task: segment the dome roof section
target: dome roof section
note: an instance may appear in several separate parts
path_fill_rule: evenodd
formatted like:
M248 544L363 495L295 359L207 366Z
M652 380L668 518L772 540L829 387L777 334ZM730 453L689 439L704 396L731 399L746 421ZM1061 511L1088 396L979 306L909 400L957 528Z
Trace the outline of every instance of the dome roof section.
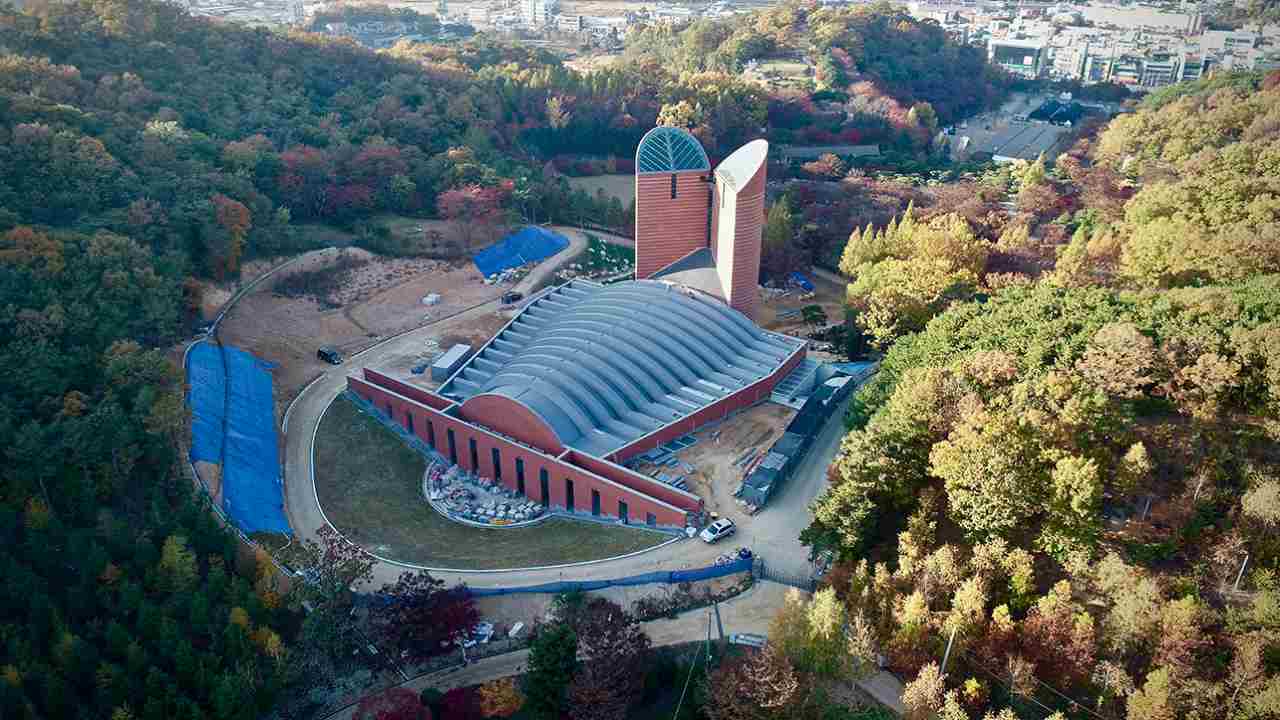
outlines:
M666 282L642 280L604 286L578 280L537 298L439 390L443 394L463 402L481 395L499 396L521 404L550 427L562 445L601 457L749 386L775 372L802 344L796 339L762 330L741 313L715 300Z
M645 134L638 147L636 157L636 170L637 174L654 173L665 173L687 171L705 171L711 169L708 157L699 142L689 132L678 128L661 126L654 128Z

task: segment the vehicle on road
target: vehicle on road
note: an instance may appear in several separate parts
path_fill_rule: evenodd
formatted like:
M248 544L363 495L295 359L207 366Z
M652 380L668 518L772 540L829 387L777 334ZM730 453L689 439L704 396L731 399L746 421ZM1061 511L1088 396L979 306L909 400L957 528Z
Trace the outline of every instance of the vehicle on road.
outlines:
M471 634L469 638L463 642L463 647L468 648L474 647L477 644L484 644L490 642L494 634L494 624L486 622L482 622L473 626Z
M317 351L317 357L322 361L334 365L339 365L343 363L343 357L341 351L334 347L330 346L322 346Z
M523 293L515 291L508 291L502 295L501 303L505 305L509 305L517 303L522 300L524 296Z
M736 531L736 526L733 521L727 518L721 518L702 530L699 537L705 542L709 544L713 544L723 538L733 535Z

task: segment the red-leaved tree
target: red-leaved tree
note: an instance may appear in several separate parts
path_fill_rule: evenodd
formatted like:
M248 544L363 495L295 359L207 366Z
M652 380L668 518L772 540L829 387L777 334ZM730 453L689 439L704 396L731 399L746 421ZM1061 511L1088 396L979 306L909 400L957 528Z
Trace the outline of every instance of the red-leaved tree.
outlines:
M432 715L429 709L422 704L417 693L402 687L393 687L365 698L361 700L352 716L353 720L432 720Z
M589 602L575 613L571 622L578 638L581 664L568 689L570 717L574 720L604 720L625 716L626 710L636 702L643 688L644 669L650 646L650 640L640 627L637 620L615 603L598 597Z
M502 188L469 185L464 187L446 190L437 197L437 208L441 216L450 221L455 228L456 236L468 249L476 237L487 238L502 217L501 206L504 194Z
M371 621L378 634L407 658L418 661L440 653L450 647L453 641L466 636L479 619L479 614L465 586L446 588L444 582L433 577L424 570L416 573L403 573L394 585L385 585L380 592L383 601L371 614Z

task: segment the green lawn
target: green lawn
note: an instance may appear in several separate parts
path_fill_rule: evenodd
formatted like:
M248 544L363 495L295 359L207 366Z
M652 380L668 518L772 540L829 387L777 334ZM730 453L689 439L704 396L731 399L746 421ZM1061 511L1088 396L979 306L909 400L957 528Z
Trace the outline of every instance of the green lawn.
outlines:
M470 527L443 518L422 499L419 488L425 465L423 457L405 445L395 434L364 413L345 397L339 397L324 415L315 440L315 478L318 497L326 516L346 537L384 558L428 566L467 569L491 569L549 565L602 559L651 547L669 539L668 535L638 528L556 518L528 528L486 529Z

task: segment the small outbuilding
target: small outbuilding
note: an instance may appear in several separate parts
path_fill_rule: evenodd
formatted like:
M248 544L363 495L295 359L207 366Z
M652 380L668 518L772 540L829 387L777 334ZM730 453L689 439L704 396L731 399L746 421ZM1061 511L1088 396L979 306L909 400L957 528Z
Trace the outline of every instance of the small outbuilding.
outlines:
M472 349L470 345L460 343L453 346L433 362L431 366L431 377L433 381L443 382L455 373L466 361L470 357Z

